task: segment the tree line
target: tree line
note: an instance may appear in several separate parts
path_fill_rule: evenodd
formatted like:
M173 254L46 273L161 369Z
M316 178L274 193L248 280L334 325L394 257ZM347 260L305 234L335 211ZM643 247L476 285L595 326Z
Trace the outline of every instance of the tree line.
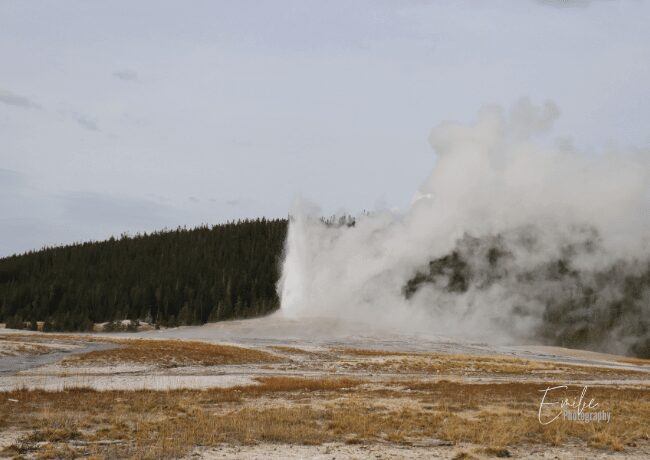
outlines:
M132 236L125 235L100 242L91 242L43 249L0 259L0 321L11 327L36 327L37 321L45 321L44 330L75 331L92 330L93 324L126 319L144 321L163 326L189 325L235 318L247 318L266 314L280 307L275 287L279 278L281 257L287 229L287 219L268 220L263 218L188 229L182 228Z

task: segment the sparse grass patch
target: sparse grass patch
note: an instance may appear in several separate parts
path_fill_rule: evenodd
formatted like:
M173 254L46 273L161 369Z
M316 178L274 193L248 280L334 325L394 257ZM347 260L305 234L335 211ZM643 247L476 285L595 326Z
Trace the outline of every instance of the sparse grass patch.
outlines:
M453 460L475 460L477 457L466 451L462 450L454 454Z
M528 360L514 357L503 356L432 353L415 353L343 348L334 350L342 355L340 365L347 370L353 370L359 372L386 373L399 373L466 376L491 375L524 375L541 378L554 378L560 374L567 377L588 379L602 377L631 376L629 375L643 376L648 374L643 370L625 369L572 365L547 361Z
M129 339L117 341L114 338L111 342L120 344L120 347L103 350L97 350L71 357L65 360L64 363L85 364L96 362L105 363L122 363L153 364L171 367L197 365L208 366L234 364L269 363L281 361L279 357L267 352L235 346L208 343L196 341Z
M632 364L642 366L650 366L650 359L646 359L633 357L622 357L617 359L618 362L628 364Z
M493 457L502 458L507 458L511 457L511 454L509 450L505 448L501 447L488 447L480 450L480 451L486 455Z
M386 350L365 349L353 348L336 348L331 351L350 356L367 357L376 357L399 356L409 356L414 357L423 355L422 353L412 352L402 352Z
M310 351L294 347L287 346L283 346L277 345L279 346L270 346L271 349L279 352L286 353L295 354L308 355L317 354L317 353Z
M562 445L569 440L588 446L616 451L632 449L637 443L650 441L650 389L590 387L588 396L598 399L601 409L612 411L612 423L588 424L559 420L549 425L540 425L536 417L542 385L533 383L466 384L447 381L435 382L385 382L383 390L374 390L361 381L346 379L308 379L285 377L258 378L260 384L223 389L160 391L118 391L100 392L87 389L72 389L60 392L16 391L3 396L20 401L9 406L4 397L0 402L0 413L7 418L7 427L33 430L11 449L32 451L38 444L46 443L55 457L80 456L159 458L185 456L194 446L213 446L223 443L249 444L259 442L299 444L319 444L325 442L361 443L384 442L406 444L434 439L485 446L481 454L504 457L516 445Z
M0 336L0 357L5 356L28 355L37 355L49 353L57 350L57 348L44 344L40 344L38 340L31 340L27 337Z
M324 427L324 422L328 417L327 411L316 410L306 406L296 406L292 407L277 407L259 410L248 407L216 417L213 422L216 430L221 434L223 441L245 443L253 443L259 441L306 444L320 444L333 438L329 432Z
M237 387L242 391L249 393L255 392L259 393L278 392L296 392L331 391L340 391L353 388L365 382L361 380L346 378L302 378L279 376L271 377L259 377L255 380L260 381L260 385L256 386Z
M95 351L69 358L68 363L133 363L165 366L243 364L268 364L275 373L313 371L309 366L320 366L320 376L308 378L286 375L256 377L257 384L204 390L136 391L97 391L86 388L68 388L59 392L17 390L0 394L0 429L31 431L3 454L49 458L84 457L113 458L158 458L186 456L195 446L215 446L221 443L240 444L269 443L318 444L326 442L415 444L419 443L452 442L470 448L477 457L505 455L523 445L561 446L570 441L582 447L590 446L613 451L633 451L639 443L650 447L650 387L589 386L589 395L600 403L599 410L612 411L612 423L582 423L560 420L544 427L536 420L542 390L552 383L536 383L528 375L571 381L573 376L617 375L600 369L503 357L391 352L346 349L309 355L317 359L300 360L299 367L289 356L281 366L273 364L284 359L269 352L226 345L176 340L151 340L96 337L91 341L112 342L121 348ZM270 347L277 352L297 354L312 353L299 349ZM344 377L336 378L324 376L328 370L350 372ZM472 454L461 450L458 454L470 459ZM490 384L489 379L512 382ZM646 375L631 371L635 378ZM260 366L249 366L262 372Z

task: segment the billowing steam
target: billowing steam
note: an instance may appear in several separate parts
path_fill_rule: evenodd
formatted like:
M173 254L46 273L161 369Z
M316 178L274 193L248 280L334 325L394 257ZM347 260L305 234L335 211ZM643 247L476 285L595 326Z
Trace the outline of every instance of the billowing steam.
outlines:
M483 108L475 124L444 123L432 130L430 141L438 157L434 169L419 189L409 209L403 212L383 211L330 221L320 220L318 209L298 202L292 212L279 291L283 314L293 317L328 316L394 327L405 332L423 332L495 342L546 343L649 356L650 350L650 157L647 151L580 152L565 141L550 145L542 143L539 136L550 129L559 112L552 102L536 108L527 100L520 100L507 115L498 107Z

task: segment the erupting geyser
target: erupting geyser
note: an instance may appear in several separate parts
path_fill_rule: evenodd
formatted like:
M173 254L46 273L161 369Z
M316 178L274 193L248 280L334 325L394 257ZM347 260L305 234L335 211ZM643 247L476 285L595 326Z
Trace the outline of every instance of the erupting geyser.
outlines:
M425 332L496 342L538 342L650 356L650 152L637 150L583 153L565 142L550 146L532 141L551 127L559 112L552 102L537 108L524 99L513 106L507 117L499 107L483 108L475 124L444 123L432 130L430 141L437 155L435 167L418 191L409 209L403 212L382 211L334 222L320 220L317 209L298 203L292 213L279 289L283 314L294 317L327 316L392 326L404 331Z

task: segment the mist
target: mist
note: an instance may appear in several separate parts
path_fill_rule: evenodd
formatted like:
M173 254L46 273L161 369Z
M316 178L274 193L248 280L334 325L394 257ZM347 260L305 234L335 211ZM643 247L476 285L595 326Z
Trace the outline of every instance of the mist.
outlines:
M473 123L443 122L432 130L429 139L434 152L432 173L415 189L411 205L406 210L383 210L323 220L319 207L299 199L293 206L278 289L282 314L290 318L326 317L390 328L405 333L426 333L499 344L550 344L645 356L650 354L650 159L648 150L608 147L595 152L580 151L567 139L551 140L547 135L561 112L552 101L537 105L523 98L507 110L497 106L482 107Z

